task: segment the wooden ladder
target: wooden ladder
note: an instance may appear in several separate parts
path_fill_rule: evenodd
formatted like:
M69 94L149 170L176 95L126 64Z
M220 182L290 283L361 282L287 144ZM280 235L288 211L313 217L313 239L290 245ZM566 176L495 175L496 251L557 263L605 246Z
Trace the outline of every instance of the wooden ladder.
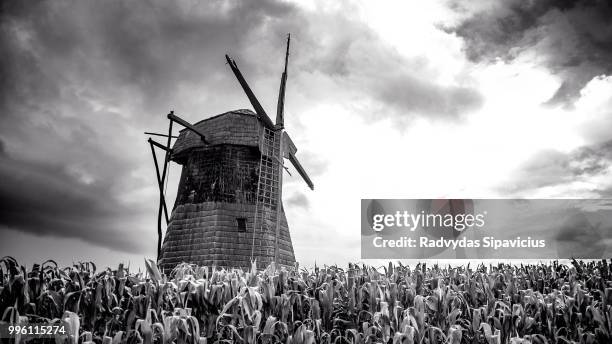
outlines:
M260 148L261 154L259 166L259 172L253 228L253 241L251 251L251 261L255 258L261 263L270 263L265 257L275 257L278 237L278 225L277 221L279 214L278 208L279 206L280 190L282 181L280 174L280 155L282 131L277 131L264 127L263 135L260 140ZM259 251L260 250L259 254L255 252L256 245Z

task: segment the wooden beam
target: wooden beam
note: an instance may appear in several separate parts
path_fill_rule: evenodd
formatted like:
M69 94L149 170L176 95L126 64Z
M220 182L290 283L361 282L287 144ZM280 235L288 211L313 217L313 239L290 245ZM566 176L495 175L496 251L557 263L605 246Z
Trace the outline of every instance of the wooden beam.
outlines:
M228 55L225 55L227 61L231 69L238 80L241 86L246 94L254 109L256 113L266 126L271 129L276 129L272 121L263 108L256 97L241 73L235 61L231 59Z
M170 146L171 145L171 141L173 122L171 119L169 122L169 128L167 138L167 144L164 148L165 152L166 152L161 180L162 187L164 186L166 179L169 161L170 161L172 150ZM168 213L166 208L165 213L166 224L170 223L169 222L169 218ZM164 208L166 207L165 200L163 199ZM165 198L165 189L162 195ZM173 110L169 113L173 114Z
M191 124L181 118L177 116L172 111L168 114L168 118L172 121L176 122L191 131L197 134L201 138L203 142L207 144L209 143L206 139L204 134Z
M297 159L294 154L289 154L289 159L290 161L296 169L297 171L312 190L314 190L314 185L304 169L300 163Z
M172 149L169 149L165 146L155 141L150 138L149 137L148 142L156 147L168 152L172 153Z
M168 213L165 201L165 197L163 191L163 182L162 182L159 170L159 166L155 152L153 141L149 139L150 146L155 166L156 173L158 185L160 196L160 202L158 212L158 232L157 255L157 260L159 260L161 252L162 234L162 213L166 214L165 215L166 221L168 221Z
M290 34L288 34L287 39L287 46L286 50L284 70L281 77L278 101L277 105L276 124L277 127L282 128L284 127L284 112L285 96L287 76L287 70L289 54L290 38Z
M144 132L144 134L149 135L157 136L168 137L168 135L164 134L149 132ZM178 136L169 136L172 138L178 138Z

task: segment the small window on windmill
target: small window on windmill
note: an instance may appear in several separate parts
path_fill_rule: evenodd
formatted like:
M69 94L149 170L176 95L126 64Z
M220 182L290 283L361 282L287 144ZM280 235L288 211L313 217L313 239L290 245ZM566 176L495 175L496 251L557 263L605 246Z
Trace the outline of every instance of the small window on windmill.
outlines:
M237 227L239 231L246 232L247 230L247 219L243 217L240 217L236 218Z

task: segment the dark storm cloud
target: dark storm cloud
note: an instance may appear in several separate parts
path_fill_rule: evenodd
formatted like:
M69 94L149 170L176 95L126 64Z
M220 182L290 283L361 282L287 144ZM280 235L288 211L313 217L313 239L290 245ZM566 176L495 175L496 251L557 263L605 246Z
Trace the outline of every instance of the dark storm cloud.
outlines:
M219 95L233 91L237 98L244 99L232 77L219 78L219 71L228 76L223 65L223 55L230 47L241 53L251 45L264 44L267 32L260 32L271 18L282 17L292 21L292 7L282 3L265 1L255 4L248 2L230 6L223 2L181 5L165 3L124 2L8 1L1 4L0 49L3 59L0 69L0 137L2 156L0 198L1 204L0 225L36 234L79 238L95 244L126 251L143 252L149 245L140 240L143 233L153 233L155 224L148 220L155 211L156 198L145 191L155 181L148 150L143 142L142 131L162 124L162 114L178 104L178 110L193 110L201 99L210 100L208 114L220 107ZM244 58L240 66L249 71L256 62ZM201 90L202 94L183 92L192 88Z
M460 85L451 87L438 85L422 75L425 56L407 60L362 22L351 19L351 6L329 13L321 14L300 9L289 3L266 0L230 3L219 1L198 3L172 2L93 2L40 1L32 4L11 0L4 5L3 47L5 82L4 89L10 89L14 78L21 79L23 86L11 90L24 101L32 96L57 99L69 84L77 86L82 96L96 98L104 95L105 100L128 101L143 107L144 112L157 114L173 104L185 113L190 113L188 105L205 103L210 114L221 111L218 94L222 92L224 103L246 103L244 96L224 64L223 54L229 51L237 61L262 102L270 109L274 109L280 69L280 63L270 63L272 52L282 52L285 33L292 32L296 41L293 48L291 72L319 72L339 81L346 90L326 90L331 96L346 91L359 93L361 97L371 98L391 107L390 113L453 116L480 106L480 95L472 88ZM256 84L272 75L273 87L263 89ZM201 92L185 94L184 89L196 89ZM201 99L193 100L195 93Z
M139 97L132 101L145 102L148 109L165 108L177 97L177 87L198 84L220 72L227 76L227 70L223 69L223 54L230 49L240 52L235 57L240 58L248 45L265 44L271 37L254 35L272 18L292 19L292 6L272 1L246 2L232 6L221 1L200 3L134 2L113 1L105 2L91 2L43 1L33 4L9 0L3 11L6 60L7 86L14 77L29 82L46 82L43 86L16 90L26 92L37 92L37 96L57 97L57 88L79 81L82 87L90 86L115 96L122 91L137 92ZM257 62L243 58L240 63L246 70ZM224 78L225 83L220 86L236 86L231 78ZM34 71L44 75L26 76Z
M144 250L144 244L138 242L144 233L154 233L156 204L154 172L142 131L165 128L164 114L173 109L191 122L234 108L251 107L224 62L223 54L230 51L267 110L274 109L285 34L290 31L294 36L287 104L295 104L291 113L298 113L315 102L334 101L348 105L355 97L380 103L386 116L404 116L411 114L453 116L479 106L479 95L470 88L460 85L449 87L435 84L420 75L423 62L405 59L383 42L366 24L350 19L351 7L327 13L312 12L281 1L196 2L130 1L85 2L81 1L8 1L0 3L0 149L2 159L0 197L2 208L0 225L36 234L78 238L104 246L124 250ZM304 149L299 156L311 175L325 172L326 163ZM316 96L301 104L291 97L295 93ZM317 73L330 82L325 86L308 78ZM271 56L280 51L278 61Z
M531 52L536 55L536 61L543 64L561 78L562 84L554 95L547 103L552 105L559 104L570 106L579 97L581 89L595 76L612 73L612 7L610 1L598 0L558 1L554 0L534 1L511 0L483 4L451 2L456 10L468 13L467 18L448 30L455 32L465 40L467 56L474 61L492 61L498 57L510 62L525 52ZM476 9L470 9L471 6L480 7Z
M513 186L504 190L513 193L514 192L525 190L531 190L546 187L561 185L566 185L575 181L592 180L598 176L603 176L609 169L612 165L612 140L603 143L579 148L567 154L557 151L544 151L537 153L523 166L517 175ZM601 188L592 191L604 198L612 197L612 180Z
M1 225L37 234L59 237L77 237L92 243L111 247L128 252L141 252L145 246L141 240L135 240L125 233L135 229L130 227L136 207L132 207L132 212L128 212L115 200L110 192L111 186L108 181L86 184L67 173L64 167L55 165L20 161L3 155L0 159L0 209Z

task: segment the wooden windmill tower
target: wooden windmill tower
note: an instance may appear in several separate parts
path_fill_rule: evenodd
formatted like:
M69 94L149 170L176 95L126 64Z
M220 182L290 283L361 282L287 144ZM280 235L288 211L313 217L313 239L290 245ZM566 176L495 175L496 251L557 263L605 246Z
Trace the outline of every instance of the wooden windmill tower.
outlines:
M158 263L166 272L182 262L230 267L248 267L254 259L261 268L273 262L279 265L293 266L295 259L287 221L282 203L282 181L285 158L289 160L311 189L314 185L295 156L297 150L284 127L284 104L290 39L288 35L284 70L282 74L275 123L271 120L246 82L235 61L226 55L226 60L256 112L245 110L235 110L205 119L192 125L171 112L168 116L169 122L168 135L148 133L168 137L165 146L149 138L156 168L160 193L160 201L158 217ZM166 207L164 188L169 160L183 165L176 201L170 217ZM154 147L165 150L165 159L162 167L158 162ZM172 123L177 123L184 127L176 137L172 134ZM167 230L162 244L161 239L162 225L164 216L167 223ZM170 143L176 138L174 145Z

